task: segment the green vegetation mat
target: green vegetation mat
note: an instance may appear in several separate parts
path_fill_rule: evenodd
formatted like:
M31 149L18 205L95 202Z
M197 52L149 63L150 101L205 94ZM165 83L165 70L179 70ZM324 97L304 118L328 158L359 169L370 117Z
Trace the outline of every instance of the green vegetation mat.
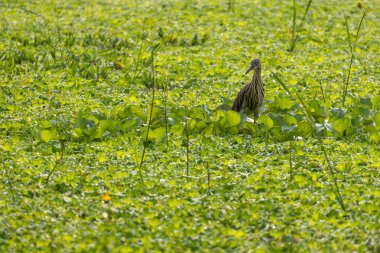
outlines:
M320 252L380 252L380 48L379 4L354 1L291 1L271 0L165 1L111 0L19 1L0 2L0 151L0 252ZM243 74L254 57L262 61L262 76L266 91L264 104L257 124L245 115L228 110L237 93L252 76Z

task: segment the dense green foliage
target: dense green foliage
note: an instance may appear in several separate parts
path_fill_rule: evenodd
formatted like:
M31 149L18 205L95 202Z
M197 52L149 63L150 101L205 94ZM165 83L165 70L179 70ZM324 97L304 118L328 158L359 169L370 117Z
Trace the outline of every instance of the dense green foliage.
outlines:
M123 252L150 251L181 252L185 251L218 252L380 252L380 90L379 7L351 1L205 1L174 1L49 0L45 1L11 1L0 4L1 17L0 64L0 147L1 153L0 252ZM257 125L245 116L227 109L242 86L251 79L243 73L253 58L261 58L266 92L265 104Z

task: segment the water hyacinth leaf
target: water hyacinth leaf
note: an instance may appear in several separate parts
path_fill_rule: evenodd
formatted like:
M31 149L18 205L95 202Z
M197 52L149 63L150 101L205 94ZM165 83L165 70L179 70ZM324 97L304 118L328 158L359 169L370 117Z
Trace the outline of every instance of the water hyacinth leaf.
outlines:
M211 115L213 113L206 107L208 106L204 106L202 107L196 107L191 110L189 114L189 117L197 119L205 119L209 116L207 115Z
M148 137L149 140L155 140L159 142L162 141L166 134L166 129L165 127L161 127L150 131Z
M278 109L290 109L293 105L292 101L289 98L285 97L277 97L275 100L275 104Z
M98 127L98 129L97 127L93 134L92 139L101 139L104 135L106 131L106 129Z
M309 109L313 115L317 116L318 117L324 117L325 113L324 108L321 106L319 101L315 100L311 100L308 104L309 105Z
M139 117L137 118L145 119L146 117L144 112L143 111L139 106L135 105L130 105L125 109L123 114L124 118L134 118Z
M84 136L90 138L90 139L94 138L96 132L98 128L95 125L95 127L84 129L82 129L82 132Z
M100 120L99 123L99 128L101 128L105 130L107 130L111 124L111 120Z
M359 115L366 118L369 117L370 113L370 110L367 108L365 108L360 106L357 106L353 107L353 109L352 114L357 115Z
M282 126L282 130L285 132L292 132L295 128L296 130L297 125L293 124L294 125L286 125Z
M122 131L125 132L126 132L132 129L135 129L141 126L143 122L142 123L142 119L138 118L134 118L136 119L129 119L124 122L121 128Z
M371 108L373 106L370 98L362 98L360 99L360 103L363 107L367 108Z
M173 125L173 127L171 127L171 131L174 135L179 136L181 136L183 133L185 128L183 124L181 123L177 123L179 124Z
M218 121L224 118L226 113L226 112L220 110L216 110L211 117L211 120L214 121Z
M378 132L372 132L370 135L370 141L376 143L380 143L380 133Z
M49 142L55 138L56 138L57 134L56 131L57 130L53 128L53 129L46 130L42 130L40 131L40 135L42 140L47 143L48 142Z
M346 113L347 110L340 108L332 108L330 109L331 115L331 117L334 118L343 118Z
M72 136L75 138L80 138L84 136L83 133L83 131L79 128L74 128L72 132Z
M60 115L59 117L59 121L62 126L66 127L70 124L69 123L64 115Z
M373 97L372 96L371 101L373 108L374 108L378 107L376 106L380 104L380 95L378 95Z
M161 108L156 106L153 108L152 115L152 119L150 120L156 119L160 117L163 117L161 116L165 113L164 112L163 108Z
M220 120L220 126L225 128L232 127L236 126L240 124L241 120L240 114L234 111L230 110L226 112L224 117Z
M320 135L326 134L328 133L332 133L333 131L333 126L329 121L325 120L323 124L317 123L315 125L317 134Z
M380 112L376 112L374 116L374 120L377 126L380 127Z
M266 129L270 130L272 127L273 129L274 123L273 121L269 116L265 115L261 115L258 119L258 123L263 124L266 128Z
M350 126L351 120L347 118L340 118L333 122L333 126L334 130L335 130L341 134L343 134L344 131Z
M296 125L297 123L297 119L294 117L290 115L285 115L284 118L284 122L285 120L286 124L290 126L291 125Z
M76 119L76 122L75 127L78 127L82 129L89 129L95 127L96 125L95 121L87 118L80 117Z
M187 124L187 126L189 130L193 130L195 127L197 123L197 121L191 118L192 119L188 119Z
M42 129L46 129L52 127L52 126L51 122L47 120L42 120L44 121L40 121L39 124Z
M274 113L269 113L268 116L273 120L274 124L274 125L283 126L283 125L287 125L286 121L285 120L283 115L282 114Z
M94 115L90 115L86 117L87 120L92 121L93 121L96 126L99 122L99 119Z
M195 130L198 131L203 131L201 130L207 127L207 121L197 121L195 126Z

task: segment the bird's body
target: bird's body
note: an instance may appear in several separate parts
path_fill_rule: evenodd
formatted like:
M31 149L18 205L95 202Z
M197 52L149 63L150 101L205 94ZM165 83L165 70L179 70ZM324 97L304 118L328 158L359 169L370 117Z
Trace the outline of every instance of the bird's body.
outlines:
M263 84L261 78L261 65L260 60L254 59L251 63L250 68L246 72L246 74L254 68L254 73L251 82L245 85L240 91L237 95L233 104L232 109L237 112L244 113L248 115L254 113L254 120L256 121L258 117L260 108L262 106L264 98L264 89Z

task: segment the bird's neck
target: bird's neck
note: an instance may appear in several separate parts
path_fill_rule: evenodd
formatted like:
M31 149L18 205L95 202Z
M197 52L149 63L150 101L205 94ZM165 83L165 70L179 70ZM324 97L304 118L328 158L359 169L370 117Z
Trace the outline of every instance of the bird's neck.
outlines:
M261 69L262 68L258 67L254 70L253 78L252 76L252 81L255 82L255 80L260 81L261 79Z

